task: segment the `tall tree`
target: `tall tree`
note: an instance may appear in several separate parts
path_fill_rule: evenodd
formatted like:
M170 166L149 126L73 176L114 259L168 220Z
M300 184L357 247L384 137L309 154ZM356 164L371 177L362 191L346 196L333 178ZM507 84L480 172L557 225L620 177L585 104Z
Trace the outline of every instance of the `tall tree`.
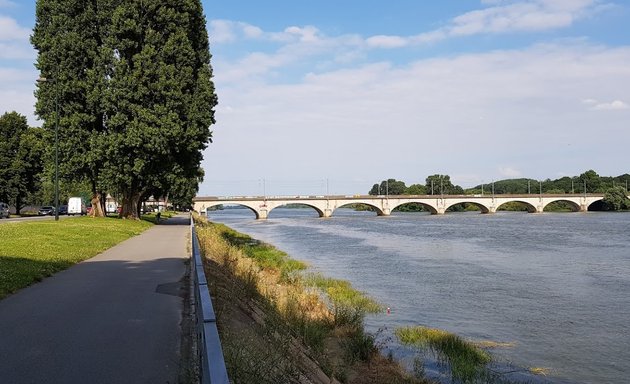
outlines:
M183 179L196 181L202 153L211 139L210 125L214 123L214 107L217 102L211 77L209 44L200 0L128 0L37 0L37 17L32 43L39 52L37 66L46 81L38 84L36 112L45 120L44 128L52 133L58 116L61 177L70 180L89 179L92 188L94 213L101 214L104 203L103 190L123 197L123 216L136 217L141 200L158 191L166 193Z
M202 152L211 140L210 125L214 123L214 107L217 102L211 77L209 45L201 3L197 0L132 0L120 4L112 15L112 33L108 42L115 53L108 103L108 131L106 150L106 178L122 197L122 216L136 218L140 202L154 191L169 191L179 179L197 179Z
M36 112L44 121L43 127L49 132L53 131L58 120L60 178L72 181L89 180L92 190L92 215L102 215L102 191L106 188L101 179L101 171L103 164L102 138L106 131L106 119L104 98L111 73L112 50L103 43L107 37L113 7L121 0L38 0L36 6L36 22L31 41L38 53L36 66L45 80L38 82Z

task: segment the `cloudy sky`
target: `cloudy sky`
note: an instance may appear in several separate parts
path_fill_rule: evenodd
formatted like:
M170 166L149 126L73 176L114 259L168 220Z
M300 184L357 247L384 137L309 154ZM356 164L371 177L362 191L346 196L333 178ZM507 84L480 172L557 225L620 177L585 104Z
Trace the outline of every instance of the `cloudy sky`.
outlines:
M553 178L578 174L592 168L601 174L615 176L630 171L630 0L455 0L435 1L319 0L315 2L288 0L253 1L204 0L212 51L216 87L219 98L213 142L205 154L206 179L200 189L200 195L216 195L366 193L374 183L387 177L421 184L429 173L449 174L454 182L465 187L510 177ZM35 0L0 0L0 112L15 110L27 116L32 125L40 125L33 113L36 54L27 40L34 22Z

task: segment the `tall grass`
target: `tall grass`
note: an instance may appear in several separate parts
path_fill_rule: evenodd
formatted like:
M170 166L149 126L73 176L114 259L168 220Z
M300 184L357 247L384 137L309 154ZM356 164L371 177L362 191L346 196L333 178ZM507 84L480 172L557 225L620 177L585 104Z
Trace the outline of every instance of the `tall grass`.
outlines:
M483 376L487 364L491 362L491 357L489 353L478 347L473 343L465 340L457 335L443 330L419 326L405 327L396 329L395 333L401 343L421 348L428 349L434 353L440 361L446 363L449 367L453 378L466 383L473 382Z
M279 341L284 346L274 347L293 352L282 356L282 363L277 362L280 357L274 354L260 354L256 358L285 368L288 361L298 358L303 353L316 359L327 374L343 380L346 376L345 365L358 361L367 361L379 352L373 336L363 331L363 320L366 313L382 311L382 307L363 293L354 289L350 283L306 272L307 264L292 259L285 253L268 244L263 243L220 224L209 223L203 219L197 218L197 231L204 256L215 263L215 268L220 268L236 278L236 283L221 290L215 288L215 293L226 295L223 300L233 303L237 301L250 310L263 326L264 337L270 345ZM228 369L233 370L236 375L243 375L242 369L251 370L255 368L248 364L243 368L243 351L226 354ZM329 345L331 339L338 339L338 345L345 349L346 361L342 362L331 356ZM308 348L304 351L294 342L281 336L289 333L295 339ZM258 375L277 378L277 370L272 373L259 368ZM221 315L227 315L219 305L217 312L221 331ZM227 345L241 345L237 340L231 340ZM229 337L238 338L237 332L230 332ZM286 375L294 371L282 368ZM299 360L289 364L300 365ZM261 314L255 307L263 308ZM258 382L269 382L261 378Z

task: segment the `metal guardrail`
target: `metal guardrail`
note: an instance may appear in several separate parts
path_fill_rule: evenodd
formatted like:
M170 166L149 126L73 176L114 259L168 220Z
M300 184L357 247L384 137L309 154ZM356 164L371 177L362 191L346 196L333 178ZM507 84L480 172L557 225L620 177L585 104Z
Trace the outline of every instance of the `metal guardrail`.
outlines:
M216 316L213 307L204 270L203 261L200 251L199 242L196 233L193 219L191 216L191 234L192 248L191 273L194 285L194 290L196 322L197 350L198 353L200 384L229 384L229 381L216 322Z

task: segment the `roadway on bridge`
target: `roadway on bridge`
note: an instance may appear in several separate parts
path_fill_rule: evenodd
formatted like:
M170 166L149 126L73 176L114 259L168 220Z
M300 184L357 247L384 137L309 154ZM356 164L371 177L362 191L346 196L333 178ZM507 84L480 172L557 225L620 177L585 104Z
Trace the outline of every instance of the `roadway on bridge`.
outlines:
M18 292L0 301L0 383L178 383L183 302L180 290L186 267L189 220L187 214L169 219L165 225L156 226L92 258Z

